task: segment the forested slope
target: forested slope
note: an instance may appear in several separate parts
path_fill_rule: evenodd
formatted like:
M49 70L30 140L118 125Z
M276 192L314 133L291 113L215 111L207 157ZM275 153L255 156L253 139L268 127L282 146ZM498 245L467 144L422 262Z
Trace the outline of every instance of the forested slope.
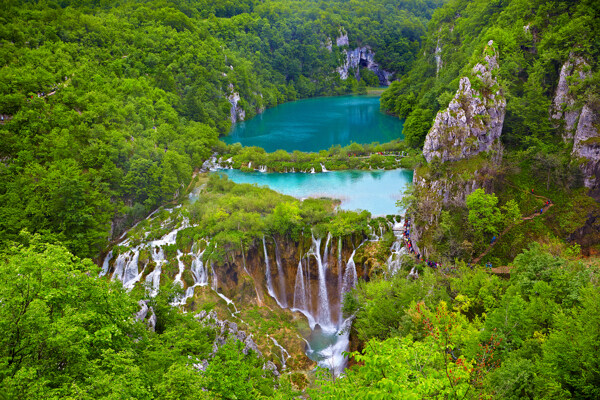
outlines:
M209 1L129 1L117 3L89 1L73 2L3 2L0 15L0 160L0 239L11 239L23 229L42 233L46 239L59 239L78 255L95 256L107 239L184 189L192 175L212 151L219 148L218 136L229 131L232 103L239 97L234 114L244 111L246 118L284 101L311 96L348 93L357 89L357 79L341 80L335 69L342 64L344 46L327 46L345 31L351 45L371 45L381 66L403 73L415 59L428 17L441 1L391 1L377 0L356 2L276 1L215 2Z
M557 129L550 121L549 112L558 83L561 67L569 57L581 57L586 60L592 73L575 93L580 103L597 98L599 74L597 62L600 54L599 25L600 5L595 1L463 1L451 1L434 14L428 26L428 34L418 61L408 73L386 91L382 97L382 108L406 120L404 133L408 142L416 147L421 147L437 112L448 105L458 87L460 78L473 66L489 40L493 40L499 52L497 77L507 99L507 110L502 139L503 143L512 148L523 148L541 141L547 145L560 144L560 137L556 135Z

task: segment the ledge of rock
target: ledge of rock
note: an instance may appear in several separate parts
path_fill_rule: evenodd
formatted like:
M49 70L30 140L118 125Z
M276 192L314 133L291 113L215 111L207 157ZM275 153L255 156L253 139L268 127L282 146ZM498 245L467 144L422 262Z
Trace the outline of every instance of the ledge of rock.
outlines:
M438 112L434 123L426 138L423 150L423 154L428 162L437 157L443 162L448 161L459 161L489 150L500 137L503 125L506 107L506 100L492 72L499 66L497 61L498 55L491 40L484 50L484 61L475 65L472 70L472 76L461 78L458 91L446 110Z

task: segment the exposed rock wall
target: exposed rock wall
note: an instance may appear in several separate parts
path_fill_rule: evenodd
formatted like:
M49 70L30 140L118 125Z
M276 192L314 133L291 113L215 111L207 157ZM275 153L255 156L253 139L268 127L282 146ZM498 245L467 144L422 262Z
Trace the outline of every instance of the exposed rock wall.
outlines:
M472 70L472 78L466 77L461 78L458 91L446 110L438 112L434 123L426 138L423 153L428 162L432 161L434 157L438 157L442 162L462 160L489 150L497 143L502 131L506 107L506 100L492 72L498 67L497 60L497 53L491 40L486 47L484 61L475 65Z
M229 87L231 93L228 97L228 101L230 102L231 106L230 113L230 117L232 124L236 123L236 122L245 120L245 111L239 103L241 99L239 93L234 91L234 88L232 84L230 84Z
M594 112L591 106L585 105L582 109L573 140L573 148L572 155L576 158L584 177L584 184L590 191L590 195L600 201L600 119L597 112Z
M350 69L355 69L358 78L359 67L367 68L375 73L378 77L381 85L390 85L393 73L384 70L374 61L375 54L370 47L358 47L352 50L343 50L346 58L343 65L338 68L337 70L340 75L340 78L344 80L348 78Z
M581 106L582 100L579 104L573 92L574 86L579 84L591 75L589 65L586 60L571 54L569 58L562 66L556 92L550 112L550 118L556 122L558 127L562 129L562 136L565 141L573 144L572 156L579 166L584 178L584 184L590 191L590 195L600 201L600 119L598 115L598 108L593 101L588 102Z
M569 84L575 77L578 81L582 81L590 75L588 71L588 63L580 57L571 56L562 66L555 95L550 112L551 118L557 122L564 120L563 139L568 141L573 139L577 124L578 119L582 111L581 107L576 107L576 102L572 90L573 83Z

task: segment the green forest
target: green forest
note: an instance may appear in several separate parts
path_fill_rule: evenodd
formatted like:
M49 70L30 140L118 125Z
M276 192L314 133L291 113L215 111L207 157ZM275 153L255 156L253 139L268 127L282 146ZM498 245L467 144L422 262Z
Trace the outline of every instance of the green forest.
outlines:
M0 107L5 123L0 124L1 147L0 238L13 241L22 229L37 232L49 240L59 240L78 256L94 257L106 245L111 231L114 236L161 204L172 200L188 186L193 172L210 154L223 148L217 137L227 133L231 125L229 95L239 92L247 118L279 103L304 97L342 94L359 90L354 77L342 82L334 69L340 64L341 51L336 47L330 53L324 43L346 31L354 44L368 45L380 50L380 64L400 73L408 69L416 57L427 21L441 1L278 1L126 1L117 3L89 1L35 2L3 1L0 34Z
M550 117L564 66L568 60L582 60L580 77L566 77L572 102L562 107L565 114L586 108L592 116L584 145L600 150L600 2L592 0L120 0L5 0L0 9L0 399L600 399L600 195L589 189L590 176L563 119L558 123ZM275 151L221 142L232 126L232 96L249 119L283 103L316 96L359 95L380 82L367 67L341 78L337 69L345 62L345 50L370 46L380 67L392 72L392 83L381 95L381 110L404 121L403 140L332 147L317 153ZM331 239L331 259L342 259L343 245L356 267L356 287L340 291L341 316L352 323L336 334L349 337L348 364L343 373L319 366L305 356L305 332L312 331L302 314L281 308L254 271L257 260L268 265L267 251L273 252L272 273L296 251L315 256L312 244L327 251ZM376 217L367 211L341 211L338 200L320 198L299 199L202 170L204 162L214 155L243 172L253 172L250 163L281 172L291 169L340 170L414 169L415 181L397 204L406 221L399 240L396 215ZM492 75L507 106L498 147L458 161L426 160L423 147L438 115L455 102L465 104L459 86L483 57L499 56ZM142 265L137 286L127 287L113 276L117 257L134 252ZM193 269L199 261L228 278L200 285ZM233 321L257 343L254 350L225 327L223 320ZM474 188L448 201L434 188ZM173 234L156 255L143 246ZM491 89L473 77L473 87L487 97ZM163 274L153 295L149 276ZM141 307L151 308L152 318L139 317ZM200 321L200 313L219 317L209 323ZM336 38L347 35L348 44L336 45ZM302 267L302 258L293 260L294 268ZM190 287L192 295L177 303ZM400 254L394 246L404 240Z

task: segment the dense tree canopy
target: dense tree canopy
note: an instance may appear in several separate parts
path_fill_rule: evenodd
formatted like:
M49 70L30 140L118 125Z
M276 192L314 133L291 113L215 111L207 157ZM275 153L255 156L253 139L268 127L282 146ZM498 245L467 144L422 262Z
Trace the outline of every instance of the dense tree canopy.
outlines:
M117 3L92 1L3 2L0 15L0 162L0 239L14 239L22 228L62 241L78 255L94 256L106 242L110 232L117 234L134 221L185 190L193 172L215 150L219 150L218 135L227 133L231 125L229 96L239 92L241 106L248 119L265 108L302 97L348 93L359 89L353 77L343 82L335 70L342 62L342 47L335 46L335 38L347 32L351 46L368 45L374 49L379 63L391 71L404 72L414 60L428 19L442 0L298 1L152 1L130 0ZM363 79L375 84L372 74L362 72Z

